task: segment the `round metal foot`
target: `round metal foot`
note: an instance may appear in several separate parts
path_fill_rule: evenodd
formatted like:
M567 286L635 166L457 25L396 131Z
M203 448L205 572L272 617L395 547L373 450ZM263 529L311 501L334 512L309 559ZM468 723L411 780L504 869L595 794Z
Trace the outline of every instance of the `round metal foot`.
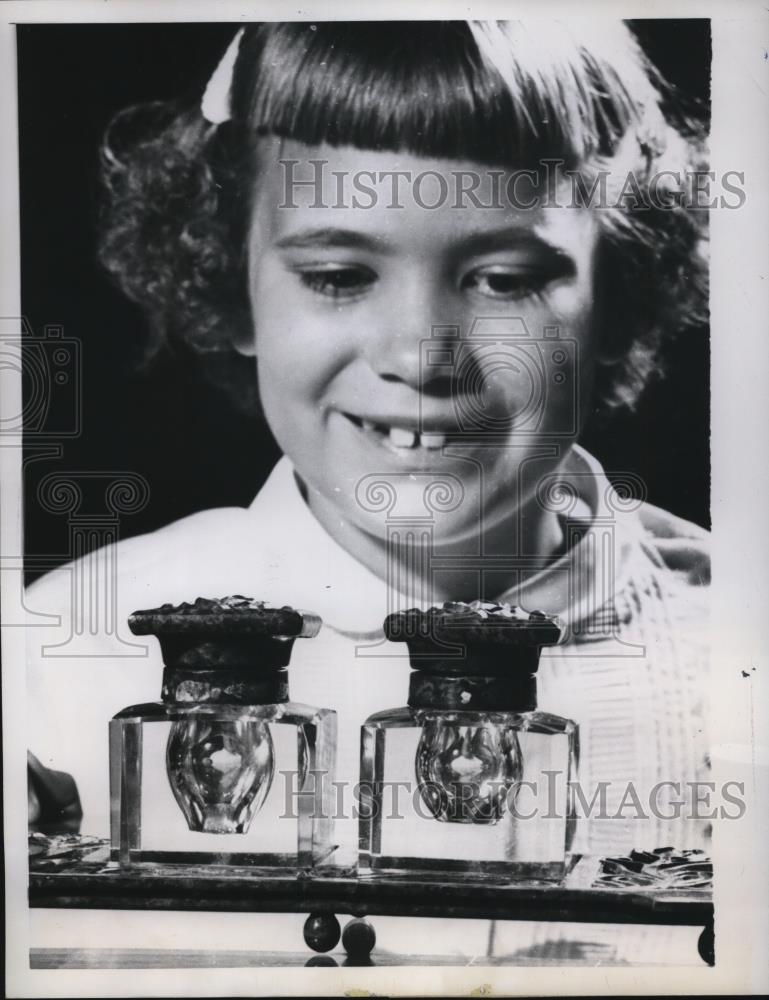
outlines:
M341 930L339 922L333 913L310 913L304 925L303 934L306 944L313 950L317 952L327 952L333 949L340 940Z
M342 943L348 956L352 961L359 962L367 960L376 942L376 934L373 926L366 920L362 918L355 918L348 922L344 929L342 936Z
M698 942L698 952L703 961L710 966L715 966L714 933L714 926L711 920L704 928L699 937Z

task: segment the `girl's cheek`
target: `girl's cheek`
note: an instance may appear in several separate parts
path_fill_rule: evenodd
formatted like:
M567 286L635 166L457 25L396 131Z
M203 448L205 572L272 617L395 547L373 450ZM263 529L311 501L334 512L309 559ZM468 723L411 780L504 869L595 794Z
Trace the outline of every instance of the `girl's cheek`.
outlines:
M567 337L578 341L583 351L589 350L592 339L594 313L591 288L581 284L555 289L549 298L547 308L537 314L537 327L534 336L543 337L547 328L557 327L560 337Z

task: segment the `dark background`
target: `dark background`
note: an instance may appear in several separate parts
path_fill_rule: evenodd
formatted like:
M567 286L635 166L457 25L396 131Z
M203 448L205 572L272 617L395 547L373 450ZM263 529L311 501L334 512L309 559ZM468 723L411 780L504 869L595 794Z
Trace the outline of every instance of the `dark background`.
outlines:
M96 260L94 229L98 200L97 151L105 126L116 111L131 103L200 92L233 34L233 25L30 25L18 27L22 312L38 338L50 324L82 343L80 434L64 438L61 458L35 457L35 446L49 438L33 434L26 436L25 539L29 581L54 563L69 558L67 517L42 508L36 492L41 478L54 471L136 472L147 478L151 496L144 509L121 519L121 537L142 533L205 507L248 504L280 454L267 428L234 412L228 401L191 366L166 358L147 370L141 364L146 335L145 317L108 282ZM634 472L647 483L649 501L704 526L709 526L709 330L699 327L682 334L670 351L667 379L650 387L635 413L616 416L605 427L591 421L581 441L612 472ZM706 19L631 22L651 58L684 97L708 104L710 71L710 31ZM57 440L54 409L49 440Z

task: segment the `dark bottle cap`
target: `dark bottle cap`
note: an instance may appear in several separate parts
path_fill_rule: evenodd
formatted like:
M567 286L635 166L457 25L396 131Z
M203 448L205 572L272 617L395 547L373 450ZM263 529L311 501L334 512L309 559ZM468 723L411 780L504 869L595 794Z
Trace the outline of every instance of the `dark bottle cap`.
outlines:
M161 699L166 702L193 703L271 704L288 700L288 666L295 638L315 637L323 624L317 615L288 607L273 608L260 601L236 595L219 599L198 598L194 603L166 604L158 608L133 612L127 620L133 634L158 636L165 667Z
M410 707L479 710L530 710L537 703L535 678L542 646L555 645L562 635L558 618L539 611L528 612L508 604L475 601L471 603L450 602L424 610L412 609L388 616L384 623L385 636L392 641L407 642L412 670L409 701Z

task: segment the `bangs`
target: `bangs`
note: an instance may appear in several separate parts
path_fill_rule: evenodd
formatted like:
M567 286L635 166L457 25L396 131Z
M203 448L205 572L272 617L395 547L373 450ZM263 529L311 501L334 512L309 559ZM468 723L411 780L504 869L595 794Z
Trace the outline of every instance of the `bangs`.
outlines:
M562 159L572 168L595 156L610 157L630 125L639 125L659 108L659 96L649 79L650 69L628 28L621 22L600 24L592 29L571 22L338 22L261 24L247 29L240 47L231 94L232 117L260 134L273 134L311 145L351 146L378 151L406 152L427 157L474 161L496 166L517 167L548 157Z

